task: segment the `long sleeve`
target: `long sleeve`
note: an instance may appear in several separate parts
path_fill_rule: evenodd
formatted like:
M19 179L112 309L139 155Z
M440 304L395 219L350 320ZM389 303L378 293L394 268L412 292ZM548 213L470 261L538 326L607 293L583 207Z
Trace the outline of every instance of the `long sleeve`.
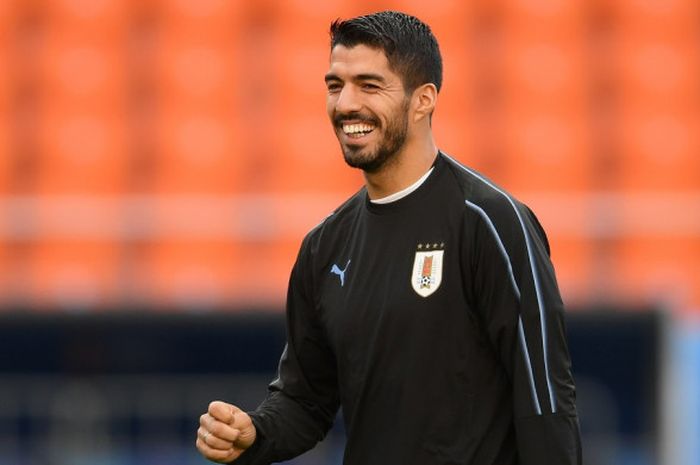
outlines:
M512 385L513 410L518 460L519 465L581 465L580 435L575 404L575 391L566 339L563 303L560 297L545 234L534 215L527 207L506 195L485 199L477 203L466 201L472 226L469 259L473 272L472 294L489 340L507 373Z
M253 412L249 412L257 431L255 444L238 459L237 464L266 464L290 459L310 449L325 436L332 425L339 405L335 360L319 322L313 296L313 282L310 270L310 256L307 237L291 274L288 291L286 312L287 318L287 343L280 360L277 377L269 386L269 393L265 401Z

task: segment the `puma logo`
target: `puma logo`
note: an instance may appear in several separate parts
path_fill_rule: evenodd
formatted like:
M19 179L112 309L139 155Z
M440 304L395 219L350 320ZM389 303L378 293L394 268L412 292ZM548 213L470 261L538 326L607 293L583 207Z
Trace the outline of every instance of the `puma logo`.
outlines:
M333 265L330 272L339 276L341 287L345 286L344 285L345 277L345 273L351 261L349 259L344 269L341 270L338 266L339 265L333 264Z

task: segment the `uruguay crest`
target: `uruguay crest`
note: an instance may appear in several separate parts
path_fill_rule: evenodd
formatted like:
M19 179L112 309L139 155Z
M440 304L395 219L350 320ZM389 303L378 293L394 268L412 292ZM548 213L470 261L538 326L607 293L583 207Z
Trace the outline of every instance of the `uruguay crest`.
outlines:
M427 244L418 244L415 256L411 280L411 284L415 292L422 297L427 297L436 291L440 286L442 279L444 248L444 243L429 243Z

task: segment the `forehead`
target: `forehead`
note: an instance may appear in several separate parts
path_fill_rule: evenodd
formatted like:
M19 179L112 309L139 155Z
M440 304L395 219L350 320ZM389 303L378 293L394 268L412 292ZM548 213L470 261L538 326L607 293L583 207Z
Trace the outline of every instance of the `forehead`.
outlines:
M391 70L385 54L383 50L360 44L352 47L347 47L343 45L336 45L331 51L329 72L340 77L344 77L370 73L381 74L388 78L397 76Z

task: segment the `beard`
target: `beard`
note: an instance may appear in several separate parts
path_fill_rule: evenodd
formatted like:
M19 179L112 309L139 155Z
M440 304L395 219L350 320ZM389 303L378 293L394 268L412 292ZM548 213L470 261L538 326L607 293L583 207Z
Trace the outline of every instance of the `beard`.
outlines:
M405 99L401 106L387 121L387 125L383 129L383 137L377 141L374 150L370 147L364 147L340 144L346 163L353 168L358 168L368 173L375 173L392 161L404 145L406 141L408 130L408 119L409 99ZM375 126L374 132L381 129L379 119L371 115L364 115L358 112L345 115L335 115L334 120L335 129L342 132L342 123L346 120L357 120L371 124Z

